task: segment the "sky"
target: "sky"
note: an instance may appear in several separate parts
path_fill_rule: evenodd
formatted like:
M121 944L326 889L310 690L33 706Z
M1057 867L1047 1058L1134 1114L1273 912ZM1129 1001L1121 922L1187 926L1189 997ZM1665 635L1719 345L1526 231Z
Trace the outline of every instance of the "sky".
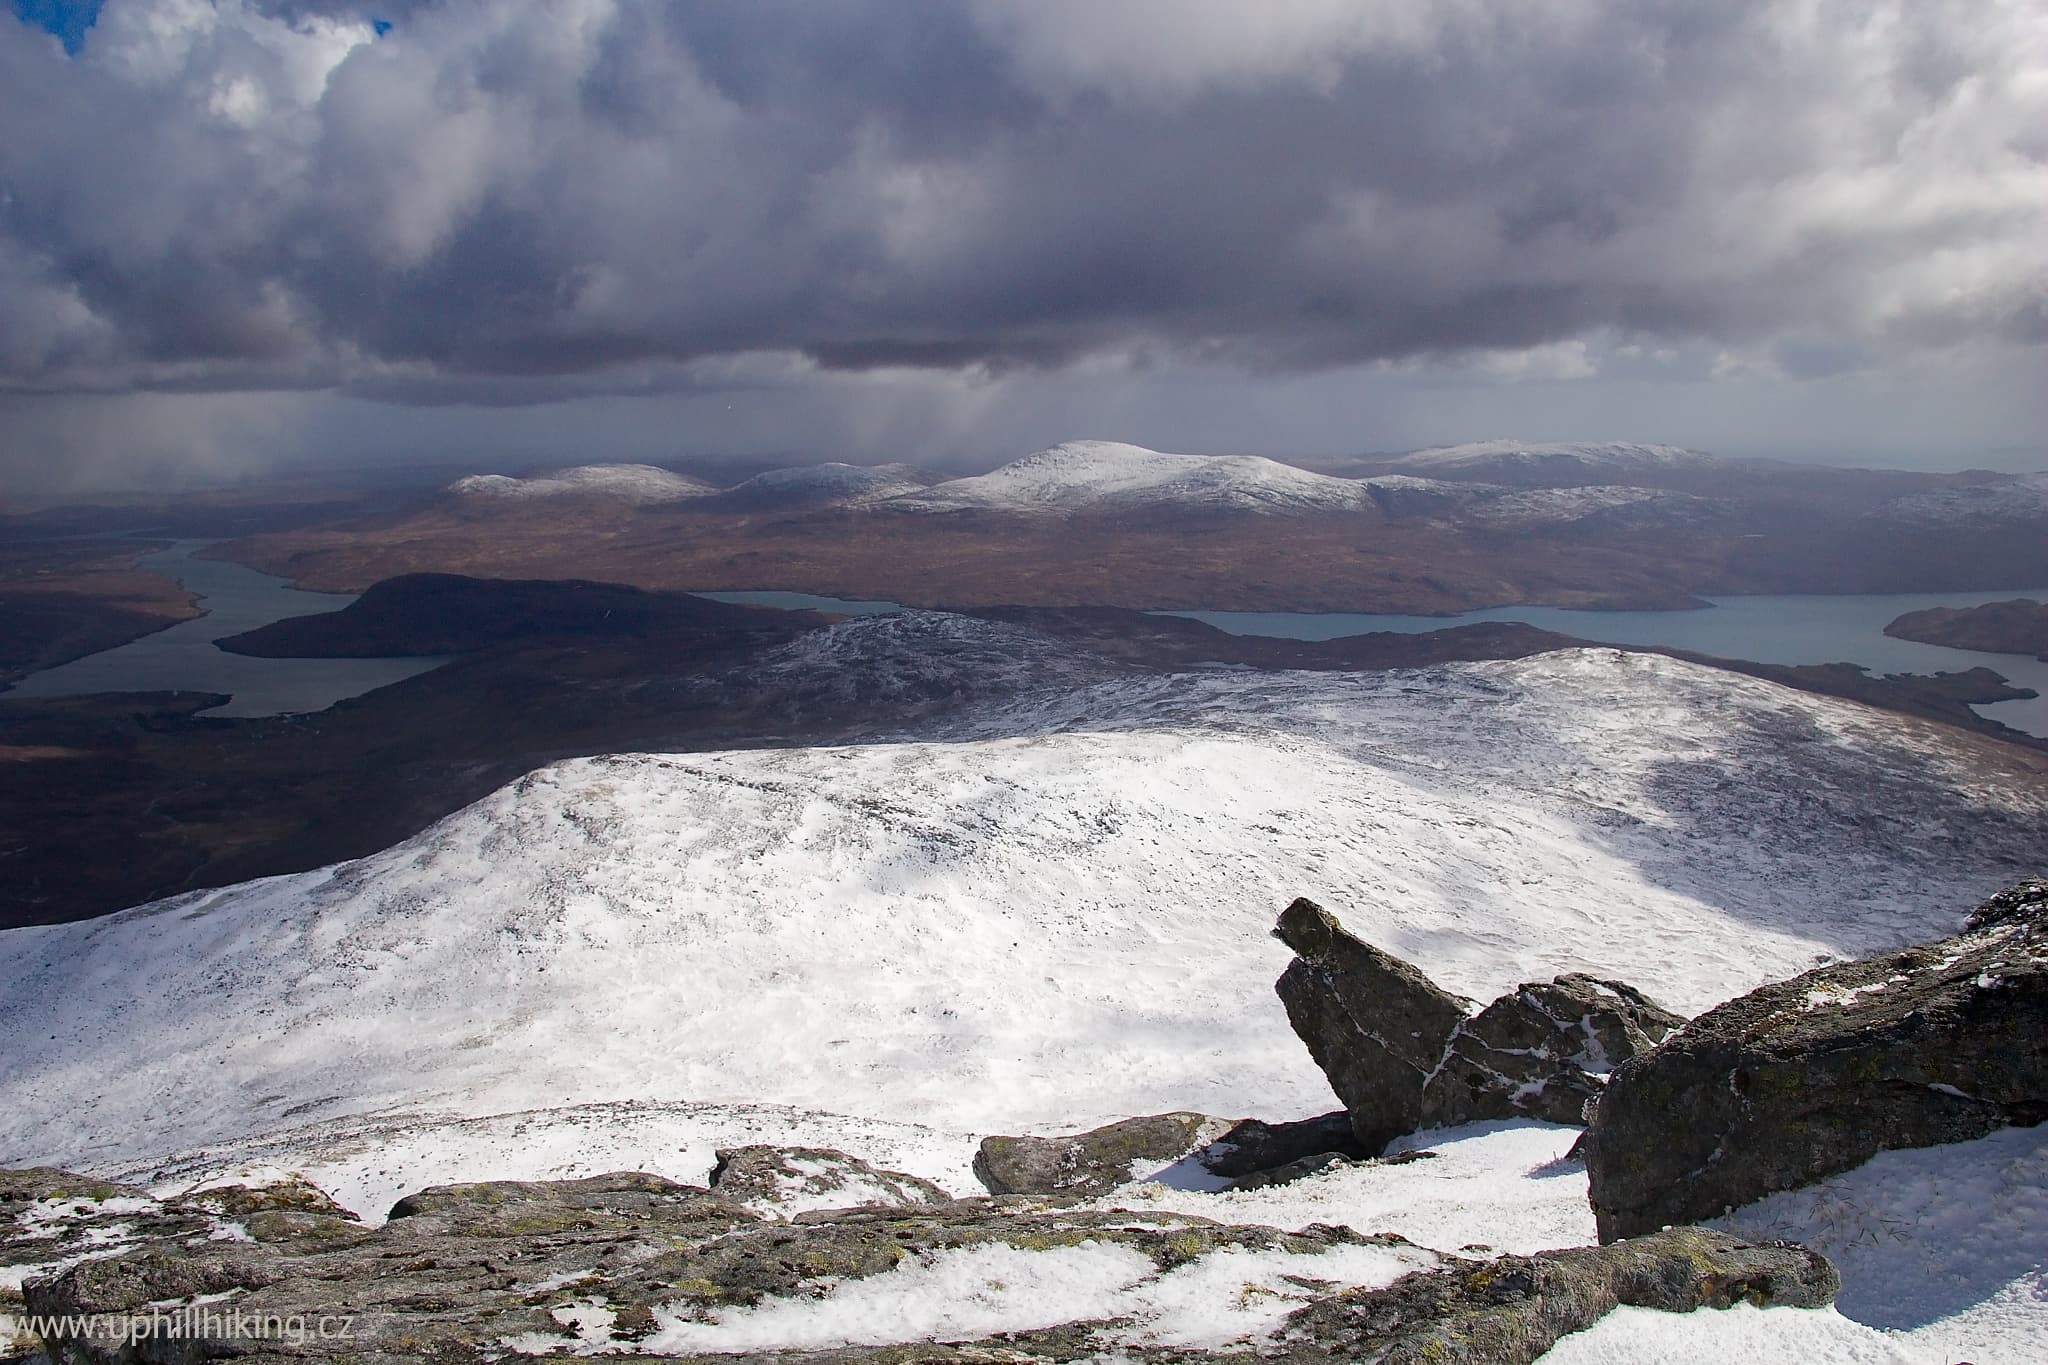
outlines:
M18 0L0 19L0 491L180 486L311 465L457 463L492 469L609 459L786 463L836 458L976 469L1075 436L1310 459L1494 438L1674 441L1731 454L1934 468L2048 466L2048 0L1275 0L751 0L750 4L598 0Z

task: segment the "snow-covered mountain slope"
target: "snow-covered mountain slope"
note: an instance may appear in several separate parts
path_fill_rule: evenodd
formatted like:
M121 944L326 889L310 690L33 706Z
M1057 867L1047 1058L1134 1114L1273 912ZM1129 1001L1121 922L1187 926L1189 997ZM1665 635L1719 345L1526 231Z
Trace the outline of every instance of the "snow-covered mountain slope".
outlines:
M1973 525L2037 521L2048 521L2048 473L2036 473L1999 480L1956 485L1894 499L1871 511L1866 520L1940 529L1963 529Z
M1732 505L1723 500L1699 497L1688 494L1633 486L1589 485L1508 492L1473 504L1464 515L1469 523L1494 528L1511 528L1597 524L1613 526L1697 525L1727 514Z
M1387 462L1388 467L1432 478L1527 485L1609 485L1627 482L1627 476L1698 472L1713 469L1727 463L1717 456L1679 446L1633 443L1533 443L1502 439L1419 450Z
M699 479L645 464L594 464L565 469L527 478L490 474L469 475L450 484L447 491L460 495L506 499L542 499L569 496L602 496L646 505L706 496L717 491L715 487Z
M2048 798L2035 775L1999 766L1997 745L1660 657L1594 650L1398 674L1135 675L996 702L938 739L832 748L592 758L541 769L391 850L347 865L164 901L103 920L0 934L0 1160L103 1166L348 1115L405 1110L477 1115L622 1100L773 1104L973 1132L1068 1124L1179 1107L1282 1118L1328 1109L1331 1098L1271 992L1287 954L1266 932L1279 906L1304 893L1338 909L1352 928L1476 998L1567 969L1619 976L1689 1012L1832 955L1920 940L1952 929L1962 909L2048 855ZM906 627L862 622L833 628L845 660Z
M888 506L919 511L952 511L970 509L1051 513L1128 512L1154 508L1243 510L1272 513L1356 510L1373 506L1369 490L1357 481L1318 474L1261 457L1171 455L1132 445L1101 441L1075 441L1061 444L979 476L951 480L890 501Z
M908 465L861 466L832 462L816 465L773 470L760 473L715 496L716 506L738 510L773 510L811 506L849 505L876 501L922 490L928 482Z

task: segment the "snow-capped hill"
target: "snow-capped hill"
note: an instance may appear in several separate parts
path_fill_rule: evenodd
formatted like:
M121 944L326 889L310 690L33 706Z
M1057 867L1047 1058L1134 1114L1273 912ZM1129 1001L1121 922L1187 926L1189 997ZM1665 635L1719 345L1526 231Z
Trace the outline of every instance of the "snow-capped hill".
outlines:
M1870 520L1934 527L1950 527L1989 523L2025 522L2048 519L2048 471L1997 480L1959 484L1891 500L1868 513Z
M1624 979L1688 1013L1834 955L1949 933L1963 907L2048 855L2048 791L1987 758L1996 746L1657 656L1584 649L1525 660L1381 674L1136 674L992 700L974 717L918 742L581 759L541 769L384 853L335 867L171 899L102 920L0 933L0 1162L111 1163L371 1112L489 1114L616 1101L776 1104L983 1133L1173 1109L1289 1117L1329 1108L1328 1086L1298 1043L1271 989L1288 953L1266 933L1279 906L1304 893L1454 990L1479 998L1569 969ZM909 625L838 632L835 659L857 668L865 641L895 650ZM961 622L952 637L966 659L979 623Z
M1667 445L1632 443L1532 443L1509 440L1495 440L1418 450L1386 462L1386 468L1438 478L1529 486L1573 484L1608 485L1626 482L1629 476L1686 474L1716 469L1728 463L1719 457L1696 450Z
M1358 481L1318 474L1261 457L1177 455L1114 442L1074 441L1050 448L983 475L952 480L890 502L889 506L917 510L946 511L978 508L1015 512L1131 512L1150 508L1223 509L1274 513L1361 509L1373 505L1369 491Z
M928 482L907 465L856 466L837 461L817 465L779 469L758 474L717 495L716 505L736 510L767 510L813 506L852 505L876 501L922 490Z
M600 496L641 504L653 504L706 496L717 491L712 485L695 478L645 464L597 464L574 467L527 478L493 474L471 475L452 482L447 491L458 495L504 499L538 499L571 496Z
M1610 526L1696 525L1727 513L1731 506L1724 500L1637 486L1584 485L1571 487L1531 489L1507 493L1475 503L1465 515L1470 523L1495 528L1582 525L1595 522Z

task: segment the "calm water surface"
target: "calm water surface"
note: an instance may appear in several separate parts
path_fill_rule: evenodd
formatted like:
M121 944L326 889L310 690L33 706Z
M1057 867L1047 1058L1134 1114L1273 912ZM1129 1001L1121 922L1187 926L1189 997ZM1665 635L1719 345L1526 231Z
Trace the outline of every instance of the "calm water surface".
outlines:
M309 592L290 587L285 579L223 561L194 558L192 553L212 541L181 541L166 550L142 557L138 567L173 578L198 596L204 615L117 647L30 675L2 695L9 697L59 697L94 693L178 690L233 694L230 702L205 714L230 717L250 717L318 711L338 701L426 672L448 661L443 657L355 659L263 659L232 654L216 647L213 641L288 617L337 611L355 600L354 595Z

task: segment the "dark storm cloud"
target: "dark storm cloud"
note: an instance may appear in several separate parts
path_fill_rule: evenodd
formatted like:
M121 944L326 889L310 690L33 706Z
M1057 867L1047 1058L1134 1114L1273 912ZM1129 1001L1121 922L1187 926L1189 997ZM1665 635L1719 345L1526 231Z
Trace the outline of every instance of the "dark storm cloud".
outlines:
M1892 347L2041 337L2048 196L2040 5L2032 0L1740 3L1541 0L1518 4L944 2L674 4L573 0L352 5L335 0L112 0L76 57L28 25L0 23L0 379L13 390L330 387L428 400L630 390L663 365L667 383L704 382L692 367L751 352L796 352L827 368L1052 366L1084 354L1146 352L1270 371L1538 346L1599 333L1769 347L1820 371Z

